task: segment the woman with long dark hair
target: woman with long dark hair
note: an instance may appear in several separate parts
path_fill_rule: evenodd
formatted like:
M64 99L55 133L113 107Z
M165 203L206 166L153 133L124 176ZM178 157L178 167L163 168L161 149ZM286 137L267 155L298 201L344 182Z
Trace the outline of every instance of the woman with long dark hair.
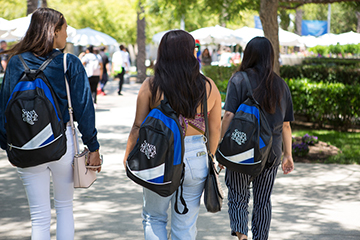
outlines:
M0 143L2 149L8 149L5 125L5 110L7 102L15 86L24 72L24 67L19 57L20 54L30 69L36 69L53 54L58 54L43 71L57 98L62 117L65 124L69 121L68 103L64 77L63 54L57 49L65 49L67 34L67 24L63 14L55 10L47 8L39 8L33 12L29 27L24 38L11 49L1 53L8 53L10 56L0 94ZM24 168L17 167L19 175L23 182L27 194L32 224L32 239L50 240L51 205L50 198L50 174L52 177L54 196L54 204L56 211L57 223L56 234L58 240L69 240L74 239L73 194L74 188L72 163L74 155L74 144L72 135L71 126L67 124L66 130L67 148L66 152L59 160L47 162L42 164ZM88 80L84 67L76 56L68 53L67 62L67 77L70 88L74 117L78 123L78 127L84 143L90 150L89 165L100 166L99 143L97 139L97 131L95 127L95 113ZM95 170L100 171L101 167Z
M273 166L265 169L262 173L253 180L253 189L254 203L251 228L254 240L263 240L268 239L271 217L271 203L270 199L276 174L281 161L282 149L282 141L283 143L283 152L282 167L284 174L290 173L294 168L291 145L292 141L290 122L294 120L291 94L286 82L273 72L274 60L274 50L269 40L263 37L255 37L246 46L243 59L238 72L233 75L229 81L224 109L225 113L222 122L221 133L221 137L223 137L231 122L239 105L247 98L247 88L245 80L240 72L243 71L247 73L255 98L260 104L265 111L266 118L272 131L273 139L272 147L277 157ZM230 223L232 234L238 236L239 240L247 239L248 231L248 206L250 195L249 184L250 176L227 169L225 177L226 184L228 188L228 200Z
M221 100L219 91L213 81L202 75L199 71L199 64L195 55L195 39L188 33L181 30L170 31L164 35L159 46L154 78L146 79L140 89L138 96L135 120L129 136L124 161L125 166L128 155L134 147L138 137L140 125L151 110L160 104L161 100L166 96L171 106L178 115L184 131L185 152L184 156L185 168L185 177L183 185L183 195L189 210L185 215L176 214L173 206L171 211L171 236L172 240L181 239L192 240L196 238L196 221L199 213L200 201L208 171L206 149L206 140L203 135L205 130L204 116L202 112L202 104L206 91L207 97L208 115L209 124L210 152L215 153L220 135L221 111ZM145 239L158 239L163 240L167 239L167 211L170 203L174 206L175 196L163 197L145 188L143 189L144 203L142 213Z

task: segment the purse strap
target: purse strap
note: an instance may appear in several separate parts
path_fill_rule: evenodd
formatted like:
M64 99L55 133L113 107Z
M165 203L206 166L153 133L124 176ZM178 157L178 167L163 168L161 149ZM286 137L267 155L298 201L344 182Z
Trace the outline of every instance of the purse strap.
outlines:
M210 144L209 133L208 124L207 107L207 98L206 81L205 83L205 93L203 101L203 110L205 125L205 134L204 134L207 139L207 145L208 153L212 153L210 151Z
M205 84L205 95L203 101L203 111L205 123L205 136L207 140L207 146L209 166L209 173L211 168L211 166L218 175L218 173L216 169L214 166L214 160L213 162L214 157L212 153L210 151L210 142L209 131L208 122L207 105L207 98L206 81Z
M68 108L70 119L70 123L72 131L73 139L74 139L75 155L78 155L79 153L79 148L76 133L73 117L73 110L71 101L70 90L66 74L67 70L67 63L66 59L67 57L67 53L65 53L63 59L64 71L65 83L67 96L68 104Z

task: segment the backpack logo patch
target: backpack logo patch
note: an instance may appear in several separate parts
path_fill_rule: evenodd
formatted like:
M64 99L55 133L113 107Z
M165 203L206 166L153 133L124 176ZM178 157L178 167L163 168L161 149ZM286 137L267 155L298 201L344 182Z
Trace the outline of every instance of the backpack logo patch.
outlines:
M26 122L31 125L34 125L34 122L37 121L38 121L38 114L34 111L36 110L28 111L24 110L26 109L22 109L23 115L22 113L22 118L24 122Z
M242 132L241 132L237 129L235 129L231 136L231 139L237 143L239 145L240 145L244 144L247 140L247 138L246 133Z
M155 146L151 144L146 142L146 140L143 140L145 141L141 144L140 151L146 155L149 160L151 159L149 158L154 158L156 154L156 146Z

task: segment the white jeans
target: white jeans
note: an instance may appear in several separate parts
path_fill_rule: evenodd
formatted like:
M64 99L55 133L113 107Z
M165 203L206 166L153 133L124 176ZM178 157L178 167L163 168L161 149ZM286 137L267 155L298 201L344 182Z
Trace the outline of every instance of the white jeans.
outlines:
M162 197L154 192L145 188L143 190L144 203L142 217L143 215L143 223L145 239L148 240L168 240L166 227L167 223L167 211L171 201L171 240L195 240L197 232L196 227L196 223L200 206L200 200L204 187L205 182L208 172L208 164L207 151L203 135L196 135L194 136L186 136L184 140L185 146L184 162L185 164L185 176L183 184L183 196L189 210L187 214L181 215L175 212L174 206L176 195L175 193L168 197ZM178 200L179 211L183 212L183 207L179 199Z
M51 205L50 202L50 172L53 180L54 204L56 210L57 222L56 235L58 240L70 240L74 239L73 199L74 186L73 183L73 173L72 164L74 153L74 144L71 131L71 127L67 127L66 133L67 141L67 150L65 154L60 160L42 164L37 166L25 168L18 168L18 172L23 182L29 203L32 226L32 240L50 240Z

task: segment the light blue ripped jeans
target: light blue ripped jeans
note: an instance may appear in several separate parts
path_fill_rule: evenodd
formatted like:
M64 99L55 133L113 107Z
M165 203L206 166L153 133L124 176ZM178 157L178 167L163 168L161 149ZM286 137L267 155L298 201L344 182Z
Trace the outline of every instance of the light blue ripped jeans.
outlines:
M181 215L175 212L174 207L176 195L175 193L168 197L162 197L148 189L144 188L143 191L143 210L142 215L143 219L144 235L146 240L167 240L167 232L166 227L168 219L167 212L171 201L171 240L195 240L197 232L196 226L200 205L200 200L208 172L208 163L205 137L202 135L195 135L193 136L187 136L184 138L185 148L184 160L185 166L185 176L183 184L183 196L189 210L187 214ZM178 203L179 211L183 212L183 206L178 198Z

